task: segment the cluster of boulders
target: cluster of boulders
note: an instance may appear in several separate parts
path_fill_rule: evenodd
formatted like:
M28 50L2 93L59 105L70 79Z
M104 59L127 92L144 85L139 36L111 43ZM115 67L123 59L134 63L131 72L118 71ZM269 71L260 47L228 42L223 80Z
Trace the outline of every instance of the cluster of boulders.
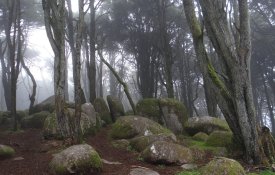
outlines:
M225 120L208 116L188 118L188 112L183 104L173 99L144 99L138 102L136 106L137 115L126 115L122 102L115 98L108 95L107 104L103 98L97 98L93 104L89 103L82 104L81 109L82 110L80 123L81 129L84 134L88 134L95 133L100 127L112 124L112 128L110 134L113 146L122 149L130 149L139 152L139 159L149 163L170 165L173 164L196 168L197 166L192 163L200 157L203 158L198 152L208 150L212 151L215 156L226 156L228 148L232 143L233 136ZM56 174L78 174L98 172L102 167L102 160L97 152L90 145L84 144L72 146L55 155L50 164L51 170ZM43 133L45 138L60 138L61 134L58 128L54 106L54 98L50 97L33 108L29 116L24 113L21 114L20 121L22 128L43 128ZM233 174L241 175L245 173L240 164L234 160L222 157L219 157L214 159L201 169L202 174ZM73 103L66 103L65 113L66 127L69 131L72 124L75 111ZM14 153L11 148L0 145L0 158L12 156ZM0 113L0 125L3 123L11 122L8 113ZM129 173L133 175L139 172L145 173L152 171L145 168L137 167ZM183 134L186 135L183 139L178 136ZM151 172L151 174L159 174L156 172Z

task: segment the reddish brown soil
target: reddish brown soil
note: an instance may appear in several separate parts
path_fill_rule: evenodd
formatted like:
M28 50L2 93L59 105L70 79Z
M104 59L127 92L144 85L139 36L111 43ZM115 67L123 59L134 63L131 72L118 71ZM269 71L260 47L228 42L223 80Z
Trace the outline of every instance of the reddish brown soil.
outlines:
M4 160L0 160L0 175L46 175L50 174L49 170L48 165L52 157L52 153L45 153L40 151L42 146L46 144L42 137L41 130L34 129L30 129L25 131L21 133L5 133L0 134L0 144L11 145L16 151L16 155L12 158ZM123 164L119 165L112 165L104 164L103 169L100 175L128 175L132 167L140 166L149 168L154 170L158 172L162 175L173 175L182 169L178 166L167 166L151 165L137 159L138 157L138 153L130 151L114 148L111 144L108 138L108 134L109 128L104 128L94 136L87 138L86 142L94 147L98 152L103 159L114 162L119 162ZM23 157L23 160L13 160L18 157Z

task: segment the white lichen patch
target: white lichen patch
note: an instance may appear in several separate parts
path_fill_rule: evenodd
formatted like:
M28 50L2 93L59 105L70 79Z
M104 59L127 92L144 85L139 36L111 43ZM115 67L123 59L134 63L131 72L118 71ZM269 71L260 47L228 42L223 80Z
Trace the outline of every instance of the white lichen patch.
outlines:
M154 155L155 154L157 153L156 149L154 145L152 145L150 149Z
M149 131L149 130L145 130L144 135L144 136L148 136L153 134Z

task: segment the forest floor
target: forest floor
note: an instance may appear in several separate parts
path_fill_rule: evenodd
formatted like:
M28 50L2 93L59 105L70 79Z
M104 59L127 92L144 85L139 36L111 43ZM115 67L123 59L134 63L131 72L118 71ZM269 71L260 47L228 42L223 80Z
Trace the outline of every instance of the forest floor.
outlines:
M34 129L29 129L24 131L15 133L13 132L0 132L0 144L8 145L13 147L16 151L16 154L12 158L4 160L0 160L0 175L46 175L50 174L49 167L49 163L53 156L54 151L48 151L54 148L55 151L59 149L62 145L62 141L47 141L43 139L42 134L42 130ZM100 175L128 175L131 169L135 167L146 167L158 172L161 175L173 175L181 170L181 166L170 166L154 165L148 164L138 159L138 153L128 150L119 149L113 147L109 138L108 133L110 129L109 127L105 128L102 128L95 136L91 136L86 139L86 142L95 148L102 158L108 161L113 162L119 162L122 164L103 164L103 169Z

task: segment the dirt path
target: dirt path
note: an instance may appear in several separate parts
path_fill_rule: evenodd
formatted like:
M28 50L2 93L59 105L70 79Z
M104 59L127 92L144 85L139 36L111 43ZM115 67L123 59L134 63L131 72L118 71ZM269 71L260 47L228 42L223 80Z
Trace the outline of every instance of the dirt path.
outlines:
M41 147L45 142L42 137L41 130L31 129L23 132L19 133L0 134L0 144L10 145L16 150L16 154L13 158L5 160L0 160L0 175L46 175L50 174L49 172L48 165L52 157L51 153L44 153L40 151ZM104 128L94 136L88 137L86 142L94 147L98 152L102 158L108 161L115 162L119 162L123 164L119 165L114 165L104 164L103 170L99 175L128 175L132 167L140 166L149 168L154 170L158 172L162 175L173 175L177 172L180 171L180 167L176 166L167 166L151 165L137 159L138 155L137 153L112 147L112 146L108 137L108 132L110 128ZM25 159L21 160L14 160L14 158L21 158L21 157Z

